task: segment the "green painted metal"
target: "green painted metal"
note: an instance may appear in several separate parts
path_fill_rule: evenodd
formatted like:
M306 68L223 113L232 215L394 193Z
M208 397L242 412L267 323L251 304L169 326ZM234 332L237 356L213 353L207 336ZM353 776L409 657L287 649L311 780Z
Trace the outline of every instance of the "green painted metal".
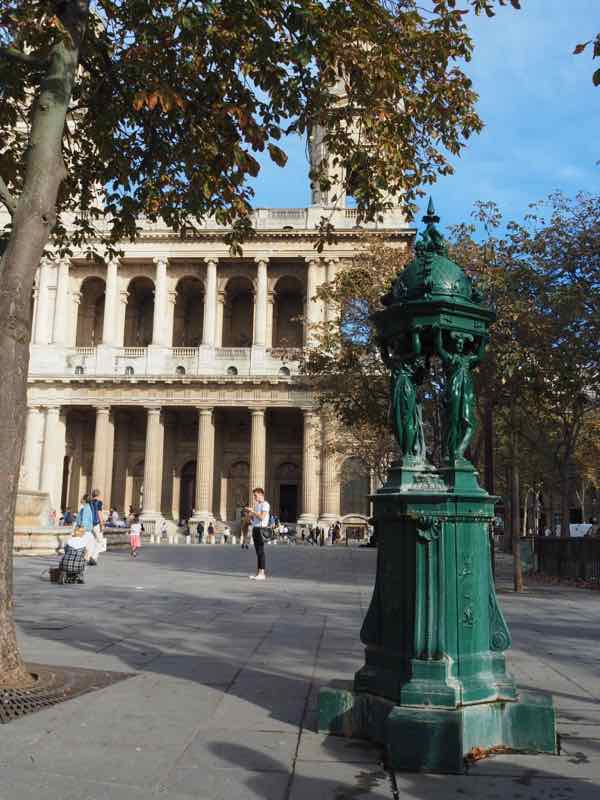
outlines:
M373 497L378 546L377 572L372 600L360 633L365 647L365 663L355 676L353 690L323 689L320 700L320 727L338 734L363 736L385 743L391 764L394 768L457 772L471 747L513 746L527 750L557 751L553 706L518 694L514 678L507 670L504 652L510 647L510 634L497 600L491 570L488 528L494 516L495 500L478 483L476 471L465 455L476 425L474 387L471 373L484 356L488 327L495 317L462 269L449 259L431 200L415 259L398 274L383 302L386 308L374 315L382 358L391 371L392 425L402 456L390 469L386 483ZM434 356L444 363L444 461L438 468L428 462L420 398L422 385Z

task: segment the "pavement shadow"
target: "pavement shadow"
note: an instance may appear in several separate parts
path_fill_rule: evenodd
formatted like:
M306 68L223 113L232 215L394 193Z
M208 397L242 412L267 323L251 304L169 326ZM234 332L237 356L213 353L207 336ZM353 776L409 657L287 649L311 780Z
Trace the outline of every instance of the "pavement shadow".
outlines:
M253 772L249 772L245 784L254 796L272 800L271 794L265 791L264 772L287 772L289 776L287 798L313 798L337 800L356 800L367 795L370 800L389 800L392 792L391 775L378 764L354 764L346 762L335 762L336 767L344 766L344 779L323 776L334 764L330 761L313 762L305 761L299 765L295 757L291 771L283 764L264 752L245 746L221 740L209 743L208 749L221 761L226 760L232 768L248 769L248 764L258 765Z
M288 772L289 778L287 797L291 800L299 800L312 797L321 800L359 800L365 796L370 800L387 800L391 797L404 800L428 800L435 798L480 800L484 797L499 798L503 800L539 800L546 797L558 800L590 800L598 796L598 782L573 777L565 778L557 773L519 766L517 754L512 761L504 759L495 768L493 755L479 764L485 764L485 771L475 765L464 775L439 775L388 771L378 764L368 764L322 758L318 760L298 760L295 756L291 768L260 750L222 740L214 740L207 747L219 761L227 761L232 768L248 769L249 764L257 765L244 781L252 796L272 800L272 796L265 786L264 775L269 772Z

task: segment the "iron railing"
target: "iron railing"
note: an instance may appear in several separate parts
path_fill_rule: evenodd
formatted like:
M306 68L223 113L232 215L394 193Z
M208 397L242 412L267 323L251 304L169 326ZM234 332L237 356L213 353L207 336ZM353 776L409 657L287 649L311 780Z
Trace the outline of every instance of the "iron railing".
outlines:
M563 578L567 578L600 582L600 538L592 537L575 538L547 537L535 537L535 552L538 571L543 574Z

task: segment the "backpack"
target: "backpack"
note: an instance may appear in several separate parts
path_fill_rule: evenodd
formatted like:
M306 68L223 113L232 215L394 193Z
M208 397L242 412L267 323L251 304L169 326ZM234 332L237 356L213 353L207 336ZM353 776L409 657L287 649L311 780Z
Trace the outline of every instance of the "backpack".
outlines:
M76 527L84 528L87 531L92 531L94 522L93 524L94 515L92 507L90 503L86 503L80 510L77 516L76 523Z

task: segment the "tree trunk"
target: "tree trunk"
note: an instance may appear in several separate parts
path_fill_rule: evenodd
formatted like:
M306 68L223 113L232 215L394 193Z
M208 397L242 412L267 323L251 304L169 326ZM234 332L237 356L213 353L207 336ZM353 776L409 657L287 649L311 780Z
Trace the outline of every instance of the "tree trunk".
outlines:
M581 511L582 523L586 523L586 485L585 480L581 479L581 484L580 505Z
M560 504L561 524L560 537L570 537L570 515L569 492L569 475L568 462L564 461L560 466Z
M511 508L511 525L513 560L513 580L515 592L522 592L524 587L520 551L520 487L518 438L518 434L513 424L510 435L511 451L511 465L510 486Z
M495 491L494 460L494 434L493 413L492 402L485 402L483 424L484 446L485 480L485 487L489 494L493 495Z
M32 682L18 650L12 610L12 561L15 509L26 415L26 399L31 323L31 298L35 274L55 221L58 190L65 174L62 152L62 143L66 117L79 58L79 46L85 30L90 4L83 0L72 0L64 3L59 16L70 37L66 37L52 49L49 64L34 105L24 185L13 216L11 234L0 264L0 375L2 379L2 391L0 395L0 511L0 686L24 686Z

